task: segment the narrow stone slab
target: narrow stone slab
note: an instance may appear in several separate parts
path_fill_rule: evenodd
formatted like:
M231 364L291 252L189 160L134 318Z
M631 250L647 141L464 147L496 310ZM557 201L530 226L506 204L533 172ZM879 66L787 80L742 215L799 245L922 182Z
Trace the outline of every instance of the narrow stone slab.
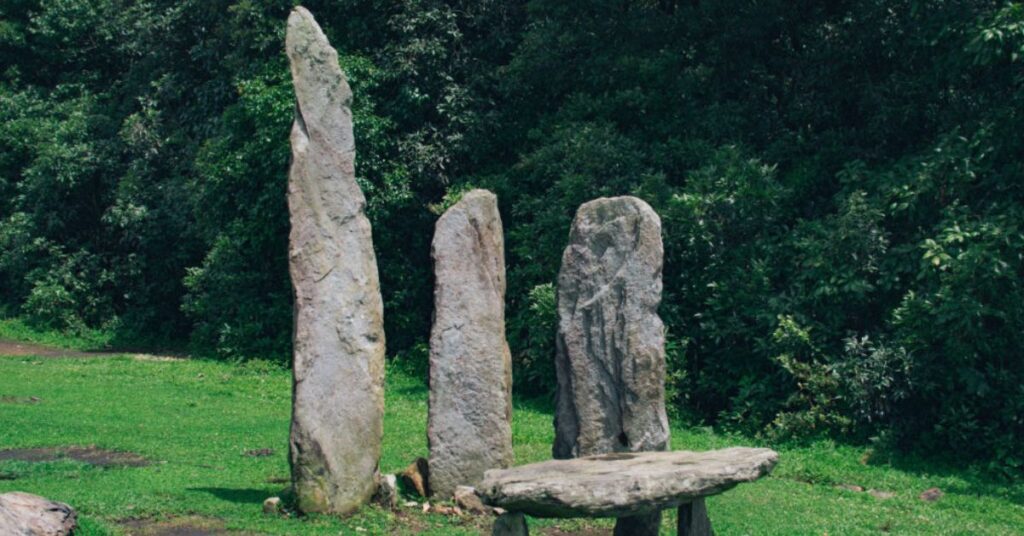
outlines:
M435 311L430 344L430 389L428 430L429 450L429 491L436 498L449 499L459 485L476 486L488 469L509 467L513 459L511 423L511 358L505 335L504 297L506 284L502 225L495 195L485 190L472 190L438 219L432 245L435 274Z
M576 213L558 279L559 330L556 345L557 392L553 457L567 458L611 452L658 451L668 447L669 431L664 398L665 367L664 328L657 311L661 300L663 249L659 216L644 202L636 197L600 198L582 205ZM658 511L636 518L621 518L616 524L615 535L646 536L658 534L661 516Z
M67 504L50 500L36 495L22 492L8 492L0 495L0 534L14 536L31 535L63 536L72 534L77 526L77 516L74 510Z
M558 279L558 302L559 322L556 357L557 393L556 402L554 458L567 458L611 452L664 450L668 446L669 431L664 398L665 367L664 330L657 310L661 300L663 251L660 218L646 203L635 197L599 198L582 205L575 216Z
M778 454L770 449L736 447L706 452L678 451L634 453L616 453L566 460L554 460L505 469L488 470L478 490L485 502L512 512L520 512L537 517L627 517L641 515L679 506L699 498L721 493L741 483L753 481L769 473L778 461Z
M300 511L348 514L369 500L377 489L376 477L383 429L383 388L385 345L377 264L372 244L370 223L364 213L365 199L355 179L355 151L350 104L353 95L339 66L337 54L307 9L296 7L288 18L286 45L296 96L296 116L291 134L292 160L287 191L291 220L289 258L295 301L293 410L290 443L292 482Z

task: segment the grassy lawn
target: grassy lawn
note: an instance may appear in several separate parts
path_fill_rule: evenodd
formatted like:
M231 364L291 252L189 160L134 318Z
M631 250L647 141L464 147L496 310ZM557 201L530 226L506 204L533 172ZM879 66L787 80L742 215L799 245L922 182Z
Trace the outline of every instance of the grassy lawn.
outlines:
M237 365L205 361L122 358L69 359L0 357L0 416L0 449L78 445L137 452L153 463L143 467L102 468L67 460L44 462L0 461L0 491L23 490L69 503L79 510L85 535L123 534L126 520L182 521L257 534L480 534L490 527L486 519L448 517L401 506L397 513L370 506L346 520L325 516L283 518L261 514L261 501L287 487L287 448L290 396L290 372L274 366L255 364ZM718 534L1018 534L1024 533L1024 488L990 481L968 471L958 472L907 463L891 465L865 459L865 449L820 442L806 447L781 449L781 462L772 476L709 499L708 508ZM426 456L427 391L423 379L399 370L389 370L382 471L397 472L417 456ZM551 412L544 403L519 403L513 417L517 464L548 459L553 435ZM720 436L707 429L673 429L673 449L704 449L754 443L748 439ZM534 534L612 526L607 522L531 520ZM838 488L838 483L895 493L888 499ZM946 494L936 502L921 501L918 494L935 486ZM248 457L247 450L274 449L270 456ZM674 515L667 515L662 533L673 534Z

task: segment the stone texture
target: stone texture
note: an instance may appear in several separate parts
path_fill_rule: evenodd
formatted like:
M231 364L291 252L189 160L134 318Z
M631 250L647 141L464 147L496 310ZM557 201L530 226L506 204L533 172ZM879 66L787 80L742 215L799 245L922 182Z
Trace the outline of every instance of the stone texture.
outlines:
M291 222L289 257L295 300L293 414L290 438L292 477L298 508L305 512L350 513L369 500L375 491L382 432L385 341L382 322L382 303L370 225L364 213L365 199L355 180L355 153L350 106L352 94L339 66L336 53L309 12L299 6L289 15L286 42L296 97L296 116L291 133L292 160L287 191Z
M692 503L680 505L678 510L677 523L677 534L680 536L713 536L714 534L707 512L705 501L702 497L701 499L695 499Z
M475 514L479 515L492 513L492 509L483 503L481 498L477 494L475 488L468 486L457 486L453 494L455 503L461 508L471 514Z
M39 496L21 492L0 493L0 534L7 536L62 536L72 534L77 526L77 516L75 511L67 504L50 500Z
M663 251L660 218L645 202L632 196L602 198L583 204L575 216L558 280L559 329L556 344L556 367L557 383L554 458L567 458L611 452L655 451L668 448L669 430L664 399L665 361L663 325L657 311L661 300ZM636 519L620 519L615 534L657 534L661 516L657 511Z
M528 536L528 528L525 516L521 513L506 513L499 516L495 521L492 531L492 536Z
M665 361L663 324L657 312L661 300L663 252L660 219L646 203L634 197L599 198L581 206L575 217L558 279L558 302L559 322L556 357L557 393L556 402L554 458L567 458L612 452L663 450L668 446L669 432L664 400Z
M677 451L632 453L614 453L567 460L553 460L506 469L489 470L477 489L485 503L538 517L620 517L637 516L680 506L699 498L720 493L741 483L753 481L769 473L778 460L778 454L770 449L736 447L706 452Z
M376 503L382 507L388 509L393 509L397 508L399 499L399 494L396 475L390 474L380 475L379 487L373 499Z
M448 500L459 485L476 485L488 469L509 467L513 459L511 425L511 358L505 336L504 296L506 287L502 225L495 195L485 190L471 190L437 220L432 246L435 275L435 310L430 345L430 386L428 436L430 450L429 467L429 490L432 496Z
M658 536L660 532L660 527L662 516L660 511L656 511L649 513L619 518L616 522L613 532L613 536Z

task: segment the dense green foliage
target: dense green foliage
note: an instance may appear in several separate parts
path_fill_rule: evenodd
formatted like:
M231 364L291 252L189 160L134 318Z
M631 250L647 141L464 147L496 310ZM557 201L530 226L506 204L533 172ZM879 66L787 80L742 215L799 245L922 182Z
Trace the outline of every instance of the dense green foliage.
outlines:
M826 434L983 460L1011 474L1024 471L1024 137L1024 3L970 0L719 1L500 1L307 2L340 52L354 90L359 176L368 198L384 291L389 348L422 356L431 310L430 234L437 207L470 185L498 192L507 233L509 335L519 389L541 393L552 388L554 283L570 220L578 204L599 195L637 194L662 215L666 253L663 316L669 331L670 387L679 416L774 438ZM8 0L0 12L0 312L68 331L102 327L132 339L190 340L195 351L223 356L287 359L291 321L285 192L292 103L283 43L284 20L293 2L277 0Z

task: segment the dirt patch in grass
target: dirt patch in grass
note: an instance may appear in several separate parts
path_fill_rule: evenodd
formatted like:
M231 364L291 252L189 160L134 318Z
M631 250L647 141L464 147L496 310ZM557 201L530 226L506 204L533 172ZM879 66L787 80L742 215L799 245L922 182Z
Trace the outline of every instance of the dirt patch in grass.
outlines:
M116 351L82 351L66 349L50 346L0 339L0 356L27 357L54 358L106 358L127 355L140 360L146 360L165 361L183 359L184 355L169 354L165 355L154 355L127 349Z
M65 349L48 346L5 340L0 340L0 355L7 356L59 357L108 357L116 354L105 352L85 352Z
M29 448L0 450L0 461L14 460L29 462L42 462L69 459L100 467L138 467L149 465L149 461L140 455L132 452L107 450L98 448L94 446L69 446L63 447Z
M5 395L0 395L0 404L35 404L40 402L42 400L40 398L35 396L27 397L21 397Z
M117 522L128 536L220 536L227 535L238 536L246 533L230 532L225 529L222 521L214 518L191 516L192 517L175 518L163 520L147 519L128 519Z

